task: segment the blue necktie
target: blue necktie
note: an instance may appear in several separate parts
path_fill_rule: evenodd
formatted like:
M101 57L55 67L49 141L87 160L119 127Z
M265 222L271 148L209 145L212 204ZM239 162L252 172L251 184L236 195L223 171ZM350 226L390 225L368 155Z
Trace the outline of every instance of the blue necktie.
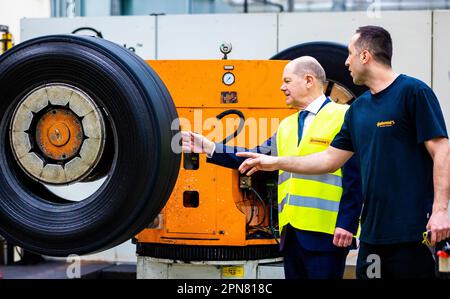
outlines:
M304 125L304 122L309 112L309 111L304 110L299 113L298 122L298 144L296 145L299 145L302 138L303 129Z

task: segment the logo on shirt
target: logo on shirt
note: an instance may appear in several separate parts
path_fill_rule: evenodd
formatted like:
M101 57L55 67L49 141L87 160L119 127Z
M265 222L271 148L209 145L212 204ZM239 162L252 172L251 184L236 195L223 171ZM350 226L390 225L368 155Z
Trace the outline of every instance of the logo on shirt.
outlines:
M327 139L318 138L314 137L311 137L309 141L309 143L313 144L320 145L328 146L331 142L331 140Z
M391 121L383 121L377 122L377 127L390 127L394 125L395 125L395 121L393 120L389 120Z

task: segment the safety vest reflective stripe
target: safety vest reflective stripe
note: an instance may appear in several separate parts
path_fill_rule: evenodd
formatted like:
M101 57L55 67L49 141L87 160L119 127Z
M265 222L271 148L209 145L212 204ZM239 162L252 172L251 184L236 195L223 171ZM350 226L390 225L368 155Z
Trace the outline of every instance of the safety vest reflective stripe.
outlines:
M287 195L283 199L278 205L279 212L282 212L284 207L287 203L289 197L289 205L292 206L304 207L311 208L315 208L328 211L335 212L339 212L339 207L340 201L334 201L326 200L321 198L317 198L304 196L289 195L291 196Z
M289 198L289 205L294 206L304 207L315 208L323 210L325 210L333 212L338 212L340 202L338 201L332 201L319 198L300 196L291 195Z
M332 174L312 175L306 175L294 173L286 172L284 172L279 175L278 181L278 185L280 185L284 182L290 178L291 174L292 174L292 178L299 179L310 180L319 182L332 185L339 187L342 187L342 179L340 176Z
M286 195L278 205L278 212L280 213L283 209L285 205L287 202L288 195Z

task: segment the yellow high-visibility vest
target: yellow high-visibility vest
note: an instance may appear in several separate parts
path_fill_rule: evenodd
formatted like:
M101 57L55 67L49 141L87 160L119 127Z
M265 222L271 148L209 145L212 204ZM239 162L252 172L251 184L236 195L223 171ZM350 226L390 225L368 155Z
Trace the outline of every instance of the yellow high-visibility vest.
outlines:
M342 184L342 171L339 169L333 173L318 175L305 175L279 171L278 188L278 200L279 222L280 232L288 222L295 228L303 230L334 234L341 196L343 191ZM348 105L336 104L332 102L324 106L314 118L303 136L299 146L297 138L299 113L292 114L281 122L277 134L277 142L278 156L303 156L323 151L328 147L341 128Z

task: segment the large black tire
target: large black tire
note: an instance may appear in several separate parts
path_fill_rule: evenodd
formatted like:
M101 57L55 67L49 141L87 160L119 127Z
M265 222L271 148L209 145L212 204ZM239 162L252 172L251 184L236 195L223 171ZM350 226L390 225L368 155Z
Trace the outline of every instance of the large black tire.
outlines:
M291 47L284 50L271 57L270 59L277 60L291 60L303 56L311 56L317 59L324 69L328 79L343 86L352 93L355 98L359 96L367 90L368 87L355 85L345 64L348 54L348 50L346 46L341 44L329 42L308 42Z
M143 60L123 47L99 38L74 35L58 35L38 38L21 43L0 57L0 233L10 242L33 252L54 256L66 256L70 254L83 254L101 251L122 243L136 234L155 218L168 199L177 178L181 156L171 149L172 137L178 132L171 129L171 123L178 117L169 93L155 72ZM9 135L12 114L20 99L37 86L55 82L73 85L88 94L102 110L108 125L107 146L113 147L108 175L105 183L92 195L80 202L58 202L57 197L24 174L13 156Z

